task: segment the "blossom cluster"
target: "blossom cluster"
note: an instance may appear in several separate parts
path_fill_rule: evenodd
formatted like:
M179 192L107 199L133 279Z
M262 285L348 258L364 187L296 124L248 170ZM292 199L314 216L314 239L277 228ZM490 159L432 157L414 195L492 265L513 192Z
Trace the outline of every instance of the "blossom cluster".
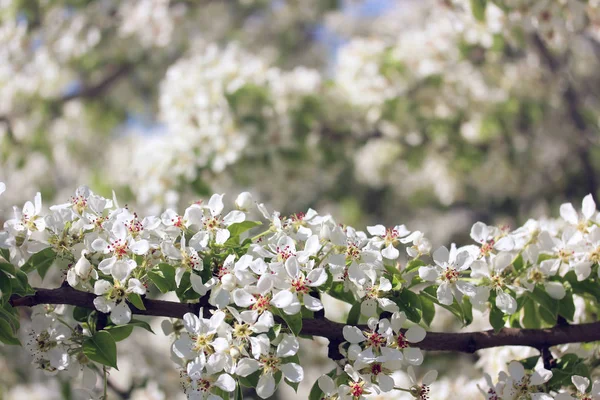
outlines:
M421 365L424 359L418 344L427 336L423 325L431 323L436 304L450 310L467 325L472 319L470 308L490 309L490 321L496 329L514 321L511 316L519 311L524 327L553 325L559 315L570 321L575 317L555 302L568 296L564 281L576 290L578 282L592 279L600 245L597 207L591 195L585 196L580 213L569 202L560 207L561 220L530 220L519 229L499 228L477 222L470 232L476 244L433 248L421 231L411 231L405 226L370 225L365 232L339 224L329 215L320 215L313 209L286 217L255 202L247 191L236 197L233 210L227 211L221 193L191 205L181 214L169 208L158 216L140 217L127 207L120 207L116 198L106 199L81 186L68 203L51 206L48 213L44 213L40 194L21 208L14 207L14 218L7 220L0 235L0 247L12 265L27 272L38 267L35 262L65 267L65 283L76 289L97 295L93 302L99 316L109 314L111 329L132 323L132 309L144 309L144 300L152 286L163 293L174 291L181 301L205 301L199 315L187 313L180 328L165 326L166 332L175 334L171 358L181 366L185 390L192 399L238 390L241 385L255 387L259 397L270 397L282 379L292 386L303 380L304 373L297 355L303 319L322 318L322 296L329 295L352 305L337 348L342 357L338 368L320 379L317 386L327 397L352 398L400 389L425 398L434 374L408 388L396 387L392 373ZM43 355L36 358L37 365L50 372L67 369L74 361L88 363L85 338L92 336L97 344L106 324L85 317L80 329L76 329L52 312L35 319L33 344ZM518 387L501 379L505 387ZM432 251L432 262L425 261ZM255 213L262 221L250 218ZM540 386L532 377L531 385ZM260 230L252 237L250 230Z

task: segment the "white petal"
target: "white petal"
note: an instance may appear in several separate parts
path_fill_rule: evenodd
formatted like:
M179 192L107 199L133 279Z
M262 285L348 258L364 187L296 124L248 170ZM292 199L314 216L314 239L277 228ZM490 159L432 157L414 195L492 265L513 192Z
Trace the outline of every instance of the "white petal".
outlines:
M343 333L344 339L350 343L359 343L364 341L365 337L360 329L356 327L347 325L343 327Z
M259 369L259 365L258 361L248 358L243 358L238 362L235 373L240 376L245 377L251 374Z
M336 387L332 378L327 375L322 375L322 376L318 378L318 385L321 390L324 394L329 395L333 393L335 391Z
M315 287L321 286L323 284L327 281L328 276L324 269L322 268L317 268L309 272L307 276L308 286Z
M386 248L381 251L382 256L386 258L387 259L394 260L398 258L399 256L399 251L391 244L389 244Z
M99 311L105 313L109 313L111 309L115 306L115 302L107 300L105 297L98 297L93 300L93 301L95 308Z
M419 268L419 277L422 279L426 281L432 282L436 281L439 274L438 275L438 270L436 267L432 266L425 266Z
M437 297L441 304L447 305L451 305L453 302L453 297L451 289L448 283L446 282L442 282L439 286L437 290Z
M517 303L515 299L510 295L502 291L498 291L496 299L496 306L502 311L506 314L512 314L516 311Z
M435 370L430 370L424 375L422 379L422 383L426 385L431 385L437 378L438 372Z
M128 291L131 292L141 295L147 294L146 293L146 289L144 286L138 279L133 278L128 280Z
M416 325L415 325L411 327L406 331L405 336L408 342L415 343L422 341L426 337L426 333L425 329L420 326Z
M228 374L225 373L220 375L218 379L215 381L215 385L221 389L227 392L233 392L236 388L236 383L234 379Z
M311 311L315 312L320 310L323 309L323 305L320 300L317 299L307 294L303 294L303 301L306 308Z
M256 389L258 396L264 399L270 397L274 393L276 385L274 378L272 374L264 374L260 376Z
M423 361L423 355L420 349L416 348L405 348L403 351L405 361L412 365L420 365Z
M479 243L484 243L486 242L489 235L489 229L487 225L482 222L477 222L472 226L470 235L472 239Z
M510 375L514 380L519 381L523 378L525 374L525 370L523 365L520 362L516 361L511 361L508 367L508 370Z
M534 373L532 374L530 382L534 385L539 385L543 384L552 378L553 373L550 371L543 368L534 371Z
M244 221L246 216L243 212L236 210L234 210L230 212L223 218L223 223L227 226L228 226L234 223L239 223Z
M386 228L382 225L378 224L380 225L371 226L367 226L367 231L373 236L378 236L382 237L386 236Z
M202 281L202 277L194 273L190 273L190 282L192 287L195 292L201 294L199 295L203 296L208 292L209 288L209 286L205 285ZM208 281L207 284L209 283Z
M233 293L233 297L235 304L239 307L247 308L254 304L256 302L256 298L243 289L236 289Z
M230 231L226 229L217 229L215 240L217 244L223 244L229 239L230 235Z
M513 255L507 252L500 252L494 257L492 262L493 264L494 270L497 272L501 272L512 263Z
M560 206L560 216L566 221L572 224L576 225L578 222L578 216L576 211L571 203L565 203Z
M515 245L514 240L509 236L505 236L500 239L495 243L494 247L496 250L503 251L512 251Z
M387 375L383 373L377 375L377 379L380 389L384 392L388 392L392 390L394 388L395 384L394 379Z
M299 382L303 380L304 376L303 370L301 366L295 363L288 363L280 366L280 370L281 370L286 379L290 380L292 382Z
M442 266L449 261L449 250L445 247L443 246L439 248L433 253L433 258L436 264Z
M129 307L124 300L118 304L113 308L111 309L110 320L117 325L121 325L130 323L131 317L131 311Z
M292 293L288 290L282 290L273 296L272 301L271 299L271 304L278 308L283 308L287 307L291 304L294 299L294 297Z
M374 299L370 298L365 300L361 303L361 314L369 317L373 317L377 315L377 308L378 302Z
M566 291L562 283L558 282L546 282L544 285L545 289L552 298L559 300L565 297L566 293Z
M457 281L456 284L457 289L462 293L467 296L472 297L476 296L477 292L477 291L476 287L472 284L468 282L461 281Z
M199 317L192 313L186 313L183 318L184 326L186 330L190 333L194 334L198 334L200 332L201 326L201 322L199 318Z
M102 295L108 292L113 286L111 283L105 280L100 280L96 282L94 286L94 294L98 295Z
M285 262L285 268L289 276L294 279L298 277L300 267L297 258L294 256L290 256Z
M584 393L588 387L590 383L589 379L581 376L575 375L570 379L579 392Z
M131 245L130 248L133 253L138 255L142 255L146 254L149 250L149 242L146 240L139 240Z
M222 211L224 207L223 200L222 202L223 195L215 194L213 194L209 200L208 205L210 211L213 216L217 216L217 215L221 214Z
M292 335L284 334L282 340L277 347L276 353L278 357L289 357L297 353L299 348L299 343L297 338Z
M596 210L596 205L594 200L591 194L587 194L583 199L582 204L582 212L586 219L588 220L592 217Z

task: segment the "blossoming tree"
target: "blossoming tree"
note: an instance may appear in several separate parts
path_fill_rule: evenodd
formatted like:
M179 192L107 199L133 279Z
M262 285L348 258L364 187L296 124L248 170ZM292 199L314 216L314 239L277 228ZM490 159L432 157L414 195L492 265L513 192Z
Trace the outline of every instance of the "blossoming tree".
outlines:
M182 372L183 389L190 399L241 399L247 389L254 389L260 398L269 398L282 383L297 388L305 375L298 356L299 338L327 338L328 357L336 363L330 372L317 379L307 397L314 399L361 399L371 395L399 391L427 400L438 371L430 370L417 379L413 368L423 365L425 350L472 352L491 347L510 345L534 346L540 354L513 362L494 381L487 375L488 387L481 387L485 399L540 399L597 398L599 384L589 385L595 361L573 354L553 355L552 346L600 340L599 322L576 324L575 295L587 299L581 312L595 313L598 306L599 216L592 195L585 196L580 213L569 202L560 206L560 220L530 221L514 231L477 222L470 231L474 243L433 249L422 233L403 226L368 226L366 232L336 222L332 217L313 210L285 217L254 202L248 193L240 193L229 212L220 193L188 207L182 215L169 208L159 216L140 216L114 199L100 197L86 187L80 187L68 203L51 206L45 215L40 194L20 208L14 207L14 218L7 221L0 235L0 280L1 286L0 340L7 345L21 345L16 335L20 325L19 307L34 307L27 347L37 367L49 374L68 373L81 381L80 396L98 397L97 377L104 379L102 398L107 399L108 370L118 368L117 345L136 329L152 329L134 314L176 318L162 321L163 332L172 338L171 359ZM447 310L466 327L474 321L473 309L486 312L492 331L462 333L427 332L439 307ZM62 286L52 289L32 288L27 275L36 272L43 278L51 268L61 268L65 276ZM329 320L322 300L329 296L351 305L345 324ZM398 385L392 375L405 370L411 378L411 385ZM153 300L155 294L174 292L180 301ZM400 262L400 247L405 249L407 262ZM259 219L248 217L258 210Z
M472 0L324 1L52 0L36 1L0 1L0 182L0 281L0 393L19 382L43 380L27 363L57 378L39 390L45 400L55 392L59 398L172 398L165 381L179 373L185 395L193 399L287 396L316 399L405 398L432 399L600 399L597 366L600 243L597 174L600 158L597 146L600 69L600 3L596 0ZM8 398L34 398L29 386L24 394L12 388ZM558 219L535 218L544 209L557 211ZM122 386L117 379L125 374L136 377ZM527 221L515 230L504 221ZM581 209L566 201L583 198ZM375 2L386 12L372 12Z

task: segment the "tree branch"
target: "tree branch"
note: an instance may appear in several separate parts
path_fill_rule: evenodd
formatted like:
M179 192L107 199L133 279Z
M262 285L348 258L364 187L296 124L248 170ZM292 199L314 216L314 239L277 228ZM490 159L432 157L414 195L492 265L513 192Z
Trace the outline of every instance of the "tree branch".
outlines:
M76 98L91 98L99 96L107 90L120 79L128 74L133 69L133 64L129 63L124 63L113 67L111 72L106 75L105 77L95 84L86 86L71 94L60 97L55 100L56 102L63 103L67 102Z
M472 353L481 349L504 346L527 346L539 349L562 344L573 343L600 341L600 322L575 325L558 325L552 328L544 329L531 329L503 328L498 333L492 330L476 332L456 333L428 332L426 338L417 345L423 350L446 351ZM93 301L96 296L90 293L79 291L67 286L54 289L35 289L36 293L31 296L21 297L13 295L9 301L15 307L43 304L65 304L94 309ZM198 313L201 307L209 307L205 296L199 303L182 303L149 299L144 299L145 310L139 310L130 304L133 314L177 318L182 318L187 312ZM337 359L342 358L337 346L344 341L342 330L345 324L335 322L324 319L305 319L303 323L301 334L315 336L319 336L329 339L330 358ZM358 326L366 330L367 326Z
M586 189L588 193L596 194L598 187L595 171L589 152L590 140L587 133L588 125L585 116L581 110L581 100L573 83L567 77L566 82L566 87L563 93L563 97L569 116L581 139L578 148L579 157L583 167L586 180ZM535 34L532 38L533 43L541 59L553 74L559 75L561 71L561 62L555 57L539 35Z

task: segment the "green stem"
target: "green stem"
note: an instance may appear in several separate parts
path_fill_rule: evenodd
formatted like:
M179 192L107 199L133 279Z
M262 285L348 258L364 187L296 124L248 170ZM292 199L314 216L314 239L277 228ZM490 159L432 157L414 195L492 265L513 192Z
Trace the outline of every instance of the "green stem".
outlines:
M103 400L108 400L107 393L108 379L106 366L103 366L104 381L103 394Z
M253 242L263 236L272 232L272 230L271 228L251 238L252 243Z

